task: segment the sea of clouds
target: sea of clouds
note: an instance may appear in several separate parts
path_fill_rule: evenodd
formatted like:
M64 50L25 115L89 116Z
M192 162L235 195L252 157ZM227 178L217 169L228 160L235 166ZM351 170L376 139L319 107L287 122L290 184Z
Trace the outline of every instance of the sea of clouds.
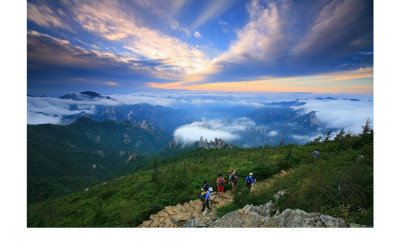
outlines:
M285 102L295 102L288 108L306 113L314 111L317 117L327 128L344 129L349 133L359 133L368 118L373 122L373 95L327 94L297 93L268 94L250 93L217 93L173 91L170 92L140 92L124 95L110 95L111 99L96 98L92 99L73 100L50 97L36 97L28 96L27 101L28 108L27 119L28 124L41 124L46 123L63 124L63 116L82 114L95 114L97 105L117 106L122 105L131 105L141 103L171 107L188 111L196 117L196 121L177 128L173 135L175 140L185 143L197 140L202 136L209 139L221 138L227 141L238 140L245 129L260 127L254 121L245 116L245 114L258 108L269 107ZM320 134L312 134L310 135L289 135L295 139L303 142L310 141ZM280 136L278 130L268 130L269 136ZM264 125L265 130L269 127Z

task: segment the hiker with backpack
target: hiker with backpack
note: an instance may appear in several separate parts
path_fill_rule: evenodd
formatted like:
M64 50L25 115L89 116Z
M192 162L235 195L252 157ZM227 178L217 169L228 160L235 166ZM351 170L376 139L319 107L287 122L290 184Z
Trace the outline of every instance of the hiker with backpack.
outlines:
M236 175L236 171L229 170L230 174L229 179L229 184L233 185L232 186L232 190L234 190L236 183L238 179L238 177Z
M221 197L222 197L224 190L224 186L225 180L222 176L222 173L220 173L219 176L216 181L218 189L218 196Z
M314 158L318 158L320 154L319 151L319 149L318 149L314 151L313 150L312 154Z
M202 212L204 211L206 206L207 206L208 209L210 209L209 205L209 201L210 195L209 191L204 188L203 187L203 191L200 198L203 204L202 208Z
M209 189L209 184L208 186L206 179L203 184L203 186L202 190L208 191Z
M250 175L245 178L245 183L246 185L249 189L250 190L253 184L256 183L256 179L253 178L253 174L251 173L248 174Z

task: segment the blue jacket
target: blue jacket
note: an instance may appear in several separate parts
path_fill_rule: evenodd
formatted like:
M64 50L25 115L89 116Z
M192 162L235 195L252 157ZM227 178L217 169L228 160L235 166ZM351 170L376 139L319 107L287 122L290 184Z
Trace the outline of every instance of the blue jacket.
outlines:
M255 183L254 177L253 179L251 176L247 176L245 179L245 182L247 182L247 181L250 177L251 182L254 183Z
M208 190L207 192L206 190L205 199L209 199L210 198L210 194Z

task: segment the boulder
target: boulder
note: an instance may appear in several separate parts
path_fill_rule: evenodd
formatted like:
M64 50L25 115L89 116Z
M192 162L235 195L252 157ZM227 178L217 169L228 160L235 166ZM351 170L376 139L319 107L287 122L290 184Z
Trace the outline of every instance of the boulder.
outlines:
M142 225L144 226L142 227L148 227L154 222L151 220L146 220L148 221L144 221Z
M156 215L159 217L169 217L168 213L164 210L160 210L162 211L159 211Z
M263 226L270 227L275 227L302 228L306 227L307 228L318 228L325 227L334 228L343 227L347 227L347 226L344 220L340 218L335 218L327 215L323 215L319 213L307 213L304 211L297 209L291 210L293 209L285 209L280 215L276 215L272 217L267 217L265 221L265 225Z
M175 207L168 206L164 208L165 212L169 215L174 215L178 212L175 211L177 210L173 208Z

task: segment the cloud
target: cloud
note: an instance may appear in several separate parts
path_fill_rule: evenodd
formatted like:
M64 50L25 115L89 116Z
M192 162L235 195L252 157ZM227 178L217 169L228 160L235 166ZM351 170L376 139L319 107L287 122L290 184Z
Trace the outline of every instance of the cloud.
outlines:
M28 2L27 5L27 19L35 23L40 26L50 28L50 27L61 28L66 29L71 31L71 29L66 25L65 24L62 19L61 16L66 16L66 14L60 9L56 9L58 10L54 11L49 7L45 5L41 4L36 5L33 3Z
M126 49L132 52L134 56L152 60L159 64L153 69L163 73L182 74L189 74L199 72L207 69L209 61L203 51L182 41L175 37L166 34L160 31L146 27L137 16L124 9L123 5L113 1L86 1L83 3L80 1L68 6L75 19L86 31L90 33L111 41L118 41ZM162 78L162 74L158 75Z
M315 133L311 135L291 135L290 137L297 141L299 144L303 144L312 141L317 138L321 136L322 137L326 136L324 134L316 133Z
M194 29L201 26L202 25L208 21L217 18L227 10L233 5L235 1L233 0L220 0L218 1L209 1L208 7L204 10L201 13L194 21L191 25L191 28Z
M120 105L122 104L113 100L96 98L92 99L73 100L69 99L64 99L49 97L35 97L27 96L28 116L27 124L32 124L49 123L60 124L62 121L61 117L66 116L75 115L84 113L89 114L94 114L96 111L96 105L107 105L111 106Z
M326 93L358 93L369 94L373 92L373 69L369 67L367 68L360 68L356 70L341 71L321 74L308 75L295 77L273 77L267 76L257 77L253 80L226 82L205 82L193 84L189 84L183 81L178 82L158 84L156 83L149 83L150 86L154 88L171 89L177 89L203 91L247 92L303 92Z
M116 94L114 95L110 95L110 97L116 100L120 103L124 105L131 105L141 103L147 103L153 105L158 105L170 107L175 103L178 101L174 98L170 98L168 94L161 94L153 92L137 92L135 93L124 95L120 95Z
M27 35L28 55L28 60L32 60L38 62L46 63L50 65L57 65L89 68L95 68L99 67L104 69L111 66L116 66L125 65L133 68L136 64L131 60L135 58L125 58L109 52L103 52L95 50L88 50L81 47L72 45L69 41L57 38L50 35L41 33L33 30L29 30Z
M116 82L110 81L108 81L104 83L107 85L110 86L116 86L120 85Z
M238 118L230 121L217 119L211 120L204 120L179 127L174 133L174 137L176 141L184 143L192 142L199 140L201 136L205 139L212 140L215 138L220 138L227 141L231 141L235 140L240 139L239 133L245 130L250 126L254 126L256 124L247 118Z
M201 34L197 31L195 31L194 36L197 38L201 38Z
M360 133L368 118L373 119L373 102L370 100L366 100L354 101L350 99L311 99L305 101L304 105L299 106L294 108L300 108L304 109L304 112L307 113L312 111L316 111L316 115L320 121L326 124L327 128L336 128L338 129L345 128L345 130L354 133Z
M28 111L27 114L27 118L28 124L34 125L41 124L60 124L61 122L61 116L52 116L50 115L33 112Z
M306 3L290 1L268 1L268 3L256 0L252 0L246 6L249 19L248 23L236 31L237 38L230 42L229 49L212 60L213 67L218 69L219 74L227 74L237 79L243 75L259 76L268 75L272 77L283 76L298 76L346 70L353 70L372 66L372 54L368 54L372 49L372 6L370 1L350 0L323 2L325 1L317 1L310 6Z
M278 135L278 132L274 130L273 130L269 132L268 135L268 136L273 137Z
M257 0L253 0L246 6L251 20L242 29L237 31L237 40L232 43L227 51L217 58L212 61L217 64L221 62L235 62L235 63L252 60L261 61L271 61L280 56L284 52L286 42L282 33L282 22L280 21L278 7L273 3L269 4L268 8L264 8Z
M313 25L309 31L296 45L293 49L294 54L310 55L324 53L329 57L336 56L344 51L347 51L355 48L370 46L372 43L372 34L370 28L372 25L372 20L369 16L366 18L361 15L368 11L368 5L364 2L360 0L350 0L340 1L336 0L330 2L324 6L315 20ZM332 51L328 48L335 48L335 53L331 53ZM339 35L333 35L331 34L341 34Z

